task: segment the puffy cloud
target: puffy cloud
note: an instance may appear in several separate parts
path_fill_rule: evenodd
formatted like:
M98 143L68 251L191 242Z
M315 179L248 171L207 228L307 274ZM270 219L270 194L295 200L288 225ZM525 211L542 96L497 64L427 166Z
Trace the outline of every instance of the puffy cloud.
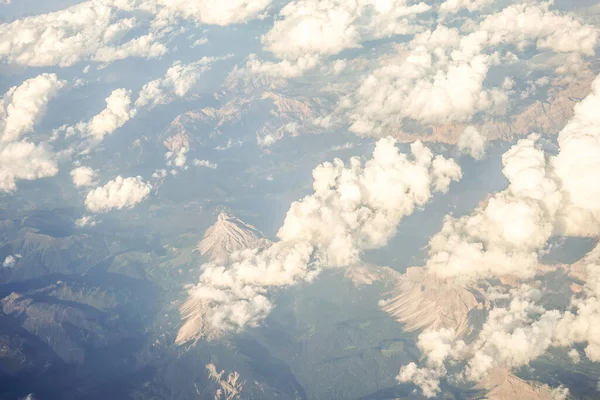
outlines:
M33 180L47 177L54 176L58 173L58 167L53 154L45 144L37 145L27 141L11 142L5 145L0 145L0 192L12 192L16 190L16 180Z
M182 147L174 152L167 152L165 156L167 160L167 166L173 166L185 169L187 160L186 154L188 151L188 147Z
M477 160L481 160L484 157L487 146L487 139L484 135L479 132L477 128L472 126L467 126L458 138L457 145L458 148L461 153L469 155Z
M82 166L74 169L70 172L73 182L77 187L92 186L96 185L97 171L91 168Z
M492 119L505 114L509 107L509 97L515 92L504 85L488 87L487 79L490 68L516 56L510 52L515 46L526 60L533 52L523 52L529 44L534 45L538 51L568 52L572 55L592 56L597 42L597 28L581 23L572 16L550 9L551 3L535 4L527 2L507 7L501 11L483 18L479 24L473 21L463 26L460 30L439 24L433 32L429 30L416 35L410 42L396 46L398 51L396 55L385 54L378 61L379 66L363 77L357 91L341 98L338 112L348 116L351 122L351 130L360 135L384 136L401 130L415 121L422 125L445 125L459 122L470 123L479 115ZM457 6L463 2L451 2Z
M460 285L466 290L476 290L483 280L511 276L517 281L533 278L538 261L538 255L552 235L599 236L597 190L597 169L600 158L598 143L600 132L599 118L594 111L598 108L600 77L593 83L591 93L575 107L574 116L559 134L559 154L552 157L546 155L536 144L536 136L521 140L503 155L504 174L510 183L507 189L494 195L470 215L459 218L447 217L442 230L430 240L430 257L421 271L422 281L435 282L442 290L449 285ZM594 363L600 360L600 245L571 267L585 282L582 292L574 294L568 311L546 310L540 304L542 291L524 284L506 294L500 293L501 287L493 287L487 295L491 308L481 329L468 344L459 339L460 333L450 324L444 325L433 319L420 326L432 326L440 335L425 331L419 347L427 355L433 353L435 362L427 362L423 369L413 365L405 366L400 374L407 380L419 381L428 394L435 389L435 380L445 376L446 371L439 365L451 359L464 362L465 368L457 376L463 380L480 382L489 378L493 370L518 368L543 355L552 347L568 347L585 342L585 356ZM428 299L430 290L423 289L419 292L409 290L401 294L398 307L391 312L414 309L403 303L439 304ZM450 327L455 334L453 341L449 343L443 329ZM572 349L567 354L576 362L580 354ZM560 388L552 393L564 397L566 391ZM444 303L453 304L452 296L448 296ZM395 307L393 302L383 307Z
M426 204L431 198L433 192L446 192L448 184L461 178L461 170L457 164L440 156L434 157L430 150L418 142L412 144L410 156L400 153L394 140L389 138L378 141L371 159L364 164L356 157L347 165L339 159L318 166L313 172L314 181L313 185L314 193L292 204L277 235L280 240L263 250L246 250L232 256L228 266L209 264L204 265L200 283L190 289L188 301L182 306L182 316L186 320L176 340L180 343L201 337L209 337L255 325L268 314L272 306L266 295L269 287L286 286L313 279L323 267L344 267L357 262L362 251L383 247L395 233L400 220Z
M131 40L121 45L115 46L108 46L99 48L95 54L93 60L105 63L109 63L130 57L151 58L157 58L165 55L168 51L166 46L158 41L157 35L150 33Z
M65 81L59 80L55 74L45 73L24 81L21 85L10 88L3 96L0 100L0 142L9 142L19 139L22 134L32 131L36 123L45 115L48 103L57 93L65 85Z
M562 315L557 309L548 311L537 304L541 296L541 291L526 285L510 291L508 304L494 307L489 311L487 319L475 339L467 343L457 338L453 330L441 329L429 329L420 334L417 343L424 355L426 365L420 368L414 363L402 367L397 379L403 382L411 381L420 387L426 397L433 397L439 390L439 381L448 375L446 364L460 366L459 371L452 374L457 381L477 382L480 388L497 389L497 381L504 382L512 368L518 368L541 356L551 347L556 345L557 329L561 323ZM523 382L514 388L516 397L524 396L523 391L528 391L532 387ZM549 388L543 387L544 392L560 395L565 393L563 387L553 391Z
M131 108L131 98L130 100L131 91L123 89L115 89L106 100L106 108L90 120L86 127L86 131L92 135L97 139L102 139L106 134L110 134L122 126L135 115L136 111Z
M8 255L4 260L2 264L3 267L10 268L14 267L15 264L17 259L16 258L16 257L12 255Z
M284 60L277 62L262 61L253 54L251 54L248 58L245 69L254 75L262 75L279 78L293 78L301 76L304 72L314 68L318 65L319 60L317 57L309 55L303 56L294 61Z
M577 263L583 268L585 274L584 297L574 297L571 302L572 310L566 312L557 329L556 340L557 345L562 346L572 346L576 343L586 343L585 354L589 360L596 362L600 362L600 248L600 243L581 260Z
M411 363L402 367L399 374L397 375L396 380L401 383L412 382L420 388L424 396L429 398L434 397L440 392L440 383L439 376L434 369L423 368L419 368L416 363Z
M597 236L600 232L600 205L596 200L600 194L600 183L596 172L600 166L600 118L595 111L600 105L600 77L594 81L591 93L575 107L574 116L559 134L559 154L554 157L547 157L542 150L535 145L536 136L521 140L503 155L504 174L509 181L509 188L494 195L471 215L459 218L447 217L442 230L430 240L430 255L426 267L440 277L465 280L510 275L525 278L532 276L537 260L537 255L552 235L575 236Z
M109 181L108 183L89 192L85 200L85 205L89 211L97 213L107 212L114 209L132 208L146 198L149 194L152 188L150 184L143 181L141 176L124 178L118 175L114 180Z
M417 28L408 22L417 15L427 11L432 7L422 2L410 5L413 1L401 0L380 1L364 0L353 2L334 0L320 1L312 0L295 0L286 5L280 12L281 19L277 20L271 30L262 38L265 48L281 59L296 60L308 54L315 55L328 55L337 54L345 49L359 47L361 42L399 34L414 33Z
M153 0L161 8L157 16L157 24L166 24L180 18L192 20L199 24L219 25L223 26L241 23L260 17L261 13L271 4L272 0L222 0L218 1L210 0L200 0L192 2L181 0Z
M402 34L411 34L421 29L414 21L417 15L430 10L430 6L422 2L417 3L410 0L391 0L387 1L363 0L352 2L340 0L294 0L281 9L279 16L271 30L262 37L264 47L282 61L278 63L265 63L255 60L253 66L253 71L275 76L288 77L298 76L317 65L319 57L334 55L346 49L360 47L362 42Z
M59 11L24 18L8 23L0 24L0 59L12 63L30 66L56 66L67 67L82 61L92 60L106 63L130 57L157 58L167 53L167 48L161 41L179 19L188 19L200 24L226 25L240 23L256 18L270 5L272 0L202 0L191 2L180 0L88 0ZM133 31L142 33L123 43L125 37L130 36ZM150 17L150 23L144 20L146 16Z
M166 50L165 45L148 43L152 38L147 36L139 38L113 48L108 45L118 42L127 33L137 26L136 18L120 18L121 12L117 6L118 1L104 0L92 0L77 4L62 10L40 15L27 17L8 23L0 24L0 58L12 63L30 66L70 66L80 61L97 58L103 61L109 61L130 56L154 57L162 55Z
M106 103L106 108L86 122L80 122L73 127L65 126L58 129L57 132L65 132L68 136L78 133L91 138L97 142L101 141L106 135L111 134L116 130L124 125L128 121L135 116L137 110L131 107L131 91L121 88L115 90L105 99Z
M446 0L441 4L439 9L440 13L444 14L449 13L455 13L463 9L466 9L471 12L479 10L488 5L493 3L495 0Z
M563 208L559 214L558 229L564 236L598 236L600 232L600 201L600 180L597 173L600 169L600 116L597 111L600 106L600 75L592 84L592 90L586 98L575 106L573 117L559 134L558 140L559 146L559 154L553 161L555 172L561 183L561 188L565 194Z
M494 276L512 275L524 278L533 276L537 262L537 252L543 247L554 231L554 219L560 205L561 197L556 184L550 177L544 152L536 146L536 137L531 137L520 141L503 156L504 173L510 183L508 189L493 196L482 206L476 209L473 214L459 218L446 217L442 230L431 238L429 248L430 255L426 266L431 272L444 279L450 278L465 281Z
M465 378L471 381L479 381L486 377L492 369L499 366L511 368L526 365L546 352L553 342L554 333L562 314L557 310L547 311L535 303L539 300L540 292L525 286L513 291L512 299L507 307L497 307L490 310L488 317L475 341L470 345L466 354L468 361L465 371Z
M562 14L556 10L550 10L553 1L548 1L540 4L526 3L511 5L500 12L486 17L479 28L490 33L489 44L493 46L506 43L511 43L522 49L534 43L541 49L548 49L558 52L577 52L590 56L594 56L598 35L598 29L593 26L583 24L570 15Z
M185 96L197 83L201 75L210 69L213 62L227 58L228 56L222 57L204 57L198 61L187 64L177 61L169 68L164 78L151 81L144 85L139 94L135 104L138 107L150 104L155 105L169 103L175 96L180 97Z
M487 90L482 87L493 60L490 56L479 52L477 46L471 43L481 40L475 33L460 40L456 28L450 29L439 25L436 31L424 33L416 37L410 45L411 49L399 52L397 56L386 59L385 64L363 79L355 97L351 101L351 131L361 135L381 135L388 131L401 126L404 119L410 119L427 124L438 124L471 120L475 113L486 110L492 110L499 113L505 112L507 97L500 89Z
M82 228L87 226L94 227L97 223L96 219L93 216L85 215L75 221L75 226L79 228Z
M215 163L211 162L207 160L194 159L193 162L194 166L204 167L206 168L215 169L219 166Z

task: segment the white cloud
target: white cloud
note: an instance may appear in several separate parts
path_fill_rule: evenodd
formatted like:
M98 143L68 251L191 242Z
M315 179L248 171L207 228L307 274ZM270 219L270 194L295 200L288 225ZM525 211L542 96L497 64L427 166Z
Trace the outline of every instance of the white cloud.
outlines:
M181 0L152 0L161 7L157 17L157 24L166 24L171 23L176 19L190 19L199 24L219 25L223 26L242 23L259 17L264 10L271 4L272 0L221 0L216 2L212 0L199 0L192 2Z
M363 80L352 103L350 118L352 122L350 130L361 135L381 135L388 131L401 126L404 119L411 119L427 124L437 124L470 121L476 112L487 110L493 110L500 113L506 109L506 97L500 89L489 90L483 89L483 83L493 62L491 57L474 50L471 46L471 39L479 39L472 36L459 41L457 30L439 26L433 33L429 31L417 36L412 43L413 48L386 60L384 65L374 71Z
M309 55L314 56L337 54L345 49L358 47L364 41L400 34L414 33L417 28L412 23L416 15L428 11L431 7L421 2L414 5L412 1L402 0L378 1L374 0L363 0L352 2L337 0L294 0L286 5L281 11L272 29L263 36L262 40L266 49L275 54L278 58L293 61Z
M91 168L82 166L74 169L70 172L74 185L78 187L90 186L94 186L96 183L97 171Z
M438 374L433 370L426 368L420 368L414 363L410 363L407 365L402 367L396 378L397 382L403 383L412 382L420 388L424 396L429 398L434 397L440 392L440 383Z
M499 366L511 368L525 365L545 353L552 344L554 332L561 317L560 311L547 311L535 303L540 297L540 291L525 286L513 291L512 299L508 307L497 307L490 310L488 317L481 330L476 341L470 345L467 354L468 362L465 372L465 376L468 380L477 382L486 377L492 369Z
M45 115L48 103L67 82L59 80L55 74L45 73L24 81L21 85L10 88L0 99L0 142L7 142L18 140L22 134L33 131L35 124Z
M12 255L10 255L6 257L2 264L3 267L11 268L14 267L14 266L16 262L16 258Z
M204 45L208 43L209 42L208 38L204 37L203 37L194 41L191 47L196 47Z
M186 154L188 151L188 147L182 147L174 152L167 152L165 156L167 160L167 166L173 166L185 169L187 160Z
M493 3L496 0L446 0L441 4L439 9L441 14L448 13L456 13L462 9L466 9L470 12L476 11L481 9L486 6Z
M477 128L472 126L468 126L459 137L457 143L458 148L461 153L470 155L472 157L477 160L480 160L484 157L487 146L487 139L484 135L479 132Z
M110 134L122 126L135 115L136 110L131 108L131 91L123 89L115 89L106 100L107 107L91 119L86 126L86 130L97 139L101 140L105 135Z
M548 49L558 52L577 52L590 56L594 56L598 35L598 28L583 24L570 15L562 14L558 11L550 9L553 1L548 1L537 4L526 3L511 5L500 12L486 17L479 28L490 33L489 44L495 46L511 42L521 49L534 44L540 49Z
M115 90L105 99L106 103L106 107L99 113L93 117L87 122L81 122L73 126L63 126L56 131L56 133L64 132L69 136L79 133L86 137L91 137L93 141L98 142L102 141L105 136L111 134L136 115L137 110L131 107L131 91L121 88Z
M204 57L198 61L187 64L178 61L174 62L167 72L164 78L154 80L145 84L141 90L135 103L137 107L151 105L165 104L173 100L174 97L184 97L197 83L201 75L210 69L213 62L228 58L228 55L223 57Z
M11 142L5 145L0 145L0 192L12 192L16 190L16 180L32 180L54 176L58 173L58 167L53 154L45 144L37 145L27 141Z
M535 145L536 136L521 140L503 155L504 174L510 183L507 189L494 195L471 215L459 218L447 217L442 230L430 240L430 255L426 267L440 277L464 280L509 275L524 278L531 277L538 261L538 254L552 235L575 236L597 236L600 232L600 206L595 199L600 197L600 184L596 172L600 167L600 118L596 111L600 105L600 76L593 84L591 93L575 107L574 116L559 134L559 154L554 157L548 157Z
M473 119L480 115L492 120L506 114L514 91L503 84L491 88L487 82L488 73L492 67L517 56L509 51L516 49L524 60L541 51L571 52L570 57L574 55L592 56L597 42L597 29L576 20L573 16L550 9L551 3L535 4L529 3L513 5L486 17L479 24L474 20L464 24L461 30L439 24L434 31L426 31L416 35L409 43L396 45L397 55L384 54L378 61L379 66L362 79L359 88L350 90L349 95L341 97L338 111L350 119L352 131L360 135L381 136L400 131L410 122L415 121L423 125L446 125L456 123L472 123ZM530 45L538 52L526 48Z
M113 209L118 209L131 208L147 198L152 188L150 184L143 181L140 176L124 178L118 175L114 180L109 181L108 183L89 192L85 200L85 205L89 211L97 213L107 212Z
M92 60L106 63L130 57L157 58L167 53L167 47L161 42L167 34L172 33L179 19L188 19L200 24L228 25L245 22L258 17L270 5L272 0L200 0L192 2L181 0L88 0L61 10L44 14L22 18L9 23L0 24L0 59L11 63L29 66L56 66L67 67L80 62ZM123 43L124 38L131 36L135 32L140 34Z
M537 263L537 252L543 247L554 231L554 219L560 205L561 197L557 186L548 170L546 158L543 151L536 146L536 137L531 137L520 141L503 156L504 173L510 183L508 189L495 195L470 215L459 218L446 217L441 231L430 240L429 258L425 266L439 277L465 281L493 276L512 275L524 278L530 277L534 274Z
M564 236L598 236L600 232L600 204L597 200L600 196L600 180L597 173L600 169L600 116L597 110L600 108L600 76L593 82L591 93L582 101L575 106L573 117L560 133L558 139L560 152L553 162L554 169L561 183L561 189L565 193L563 206L558 218L558 229Z
M27 17L8 23L0 24L0 58L12 63L30 66L55 66L68 67L78 62L97 58L106 61L132 56L154 57L162 55L166 50L165 45L149 43L150 36L142 36L122 45L117 44L119 40L139 24L136 19L122 17L118 0L91 0L74 5L65 9L40 15Z
M217 169L218 165L215 163L211 162L207 160L194 159L193 162L194 166L203 167L213 169Z
M422 272L428 282L442 281L461 285L465 289L479 290L482 280L492 278L506 279L514 285L534 277L539 262L538 255L552 236L598 236L600 232L598 221L598 205L595 200L599 185L596 172L600 161L599 141L600 135L600 118L595 111L600 105L600 76L593 83L591 93L575 107L574 116L559 134L559 152L557 156L549 157L535 144L537 135L521 140L503 155L504 173L510 183L507 189L494 195L470 215L459 218L447 217L442 230L432 238L429 245L430 255ZM540 305L541 291L523 283L506 296L493 293L503 287L493 287L488 294L491 309L487 313L487 319L475 338L466 345L456 333L448 351L449 342L441 336L429 335L420 346L423 353L436 355L435 360L453 359L467 364L458 377L464 380L478 382L488 378L494 369L510 369L520 367L541 356L551 347L568 347L568 356L576 362L582 357L572 346L579 343L585 344L584 354L592 363L600 360L600 245L570 269L579 271L585 282L581 294L575 293L566 312L546 309ZM403 368L405 379L420 381L425 391L435 390L434 383L447 373L438 362L423 368L412 365ZM565 397L565 390L559 387L554 394ZM406 297L418 292L410 292L403 299L415 302L414 298ZM527 281L538 285L544 281ZM428 292L421 290L424 297Z
M363 42L397 35L412 34L421 30L416 19L417 15L428 11L432 8L423 2L418 2L411 0L363 0L352 2L340 0L293 0L280 10L279 17L270 30L262 36L264 48L274 54L280 61L276 62L262 61L252 56L247 63L247 68L251 73L284 78L297 77L317 66L322 58L337 54L346 49L360 47Z
M167 47L163 44L159 42L155 34L149 33L117 46L112 46L102 47L97 50L93 58L94 61L109 63L130 57L151 58L158 58L164 55L168 52Z
M190 288L190 297L181 310L186 321L176 340L180 343L201 337L209 337L255 325L268 314L272 306L265 295L269 287L292 285L300 281L310 281L325 267L347 266L357 262L362 251L383 247L395 233L400 220L426 204L431 198L434 191L445 192L450 181L461 179L462 173L457 164L440 156L434 157L430 150L418 142L411 145L411 156L400 153L394 140L387 138L377 142L372 159L363 164L359 158L352 158L348 166L338 159L331 163L324 163L313 171L314 193L292 204L277 235L280 240L264 250L247 250L233 256L229 266L206 264L198 285Z
M97 222L95 218L93 216L85 215L75 221L75 224L78 228L82 228L88 226L92 227L96 226Z

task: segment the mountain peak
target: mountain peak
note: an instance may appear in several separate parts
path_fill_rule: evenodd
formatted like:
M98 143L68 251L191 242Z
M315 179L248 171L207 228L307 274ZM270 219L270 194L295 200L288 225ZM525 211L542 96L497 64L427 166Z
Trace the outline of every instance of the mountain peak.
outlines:
M217 262L225 262L233 252L249 248L261 247L269 242L260 231L252 225L248 224L226 211L223 211L218 214L216 223L206 230L202 240L198 244L196 248L202 255L207 257L210 261Z

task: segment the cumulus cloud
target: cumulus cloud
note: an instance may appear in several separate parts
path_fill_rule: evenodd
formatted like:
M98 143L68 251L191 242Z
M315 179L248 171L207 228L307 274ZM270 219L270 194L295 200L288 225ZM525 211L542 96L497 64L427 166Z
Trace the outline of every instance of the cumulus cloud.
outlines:
M140 176L124 178L118 175L115 179L110 181L105 185L92 190L88 194L85 200L85 204L88 210L95 213L107 212L114 209L120 209L131 208L147 198L152 188L151 184L144 182Z
M10 88L0 99L0 142L8 142L18 140L24 133L31 132L34 128L35 124L45 115L48 103L67 82L59 80L55 74L45 73L24 81L21 85Z
M597 111L600 106L600 75L592 84L591 93L582 101L575 106L573 117L559 134L558 140L559 146L559 155L552 161L555 171L561 183L561 189L565 192L564 203L558 218L558 231L566 236L598 236L600 232L600 204L596 199L600 198L600 181L596 172L600 170L600 117Z
M402 383L412 382L420 388L424 396L429 397L435 397L440 390L440 382L438 374L434 370L426 368L419 368L416 363L411 363L403 367L395 379L399 382Z
M10 268L14 267L15 264L17 259L16 258L16 257L12 255L8 255L4 260L2 264L3 267Z
M106 107L99 113L94 116L87 122L80 122L74 126L63 126L56 131L56 133L64 132L68 136L79 134L96 142L102 141L105 136L111 134L136 115L137 110L131 107L131 91L121 88L115 90L105 99L106 103Z
M434 31L428 30L417 34L410 42L396 46L397 55L386 54L379 59L379 66L363 77L356 92L341 98L339 112L349 115L352 131L361 135L380 136L402 130L409 121L415 121L422 125L442 125L454 123L470 123L480 114L492 119L505 114L509 108L509 98L514 92L504 85L490 86L486 81L491 68L510 59L519 59L511 50L516 50L522 58L529 59L531 52L530 45L538 51L552 51L592 57L597 41L597 29L590 25L583 24L570 15L551 9L551 2L539 4L528 2L508 7L485 17L479 22L471 21L460 29L447 27L440 23ZM462 2L452 2L456 7ZM555 26L561 27L557 33Z
M428 11L431 7L421 2L415 3L405 0L394 0L383 2L368 0L353 2L334 0L321 1L311 0L295 0L286 5L280 12L280 19L276 21L272 29L262 37L265 48L281 59L296 60L308 54L316 56L337 54L345 49L358 47L364 41L400 34L414 33L416 28L408 22L418 14Z
M105 63L109 63L130 57L151 58L158 58L166 54L168 50L165 45L159 42L157 37L154 33L149 33L117 46L108 46L99 48L94 55L93 60Z
M476 209L473 214L459 218L446 217L441 231L432 237L429 246L429 258L425 267L441 278L449 278L468 281L493 276L512 275L524 278L530 277L534 274L537 263L537 253L545 244L554 231L554 219L560 205L561 197L556 184L549 175L545 153L535 145L538 138L534 136L520 141L503 156L504 173L510 183L508 189L493 196L482 206Z
M472 157L477 160L480 160L484 157L487 146L487 139L477 128L472 126L468 126L461 134L458 139L457 144L458 149L461 153L470 155Z
M386 1L364 0L353 2L334 0L321 1L315 0L294 0L282 8L274 25L262 38L264 48L274 54L281 62L264 62L254 58L248 64L249 69L255 73L259 72L263 74L287 78L299 76L308 70L318 66L319 58L337 54L346 49L360 47L362 42L397 35L411 34L420 30L415 17L431 9L426 3L407 0L396 0Z
M596 172L600 166L600 119L595 111L600 105L600 77L593 82L591 93L575 107L574 116L559 134L559 154L550 158L536 145L537 135L521 140L503 155L504 174L510 183L507 189L494 195L482 206L478 208L470 215L459 218L447 217L441 231L430 240L430 257L425 267L440 277L462 279L510 275L525 278L532 276L537 262L537 255L552 235L575 236L597 236L600 232L600 207L595 200L600 194L600 184Z
M133 0L88 0L58 11L22 18L9 23L0 24L0 59L11 63L35 67L50 66L68 67L80 62L91 60L106 63L130 57L157 58L167 53L167 47L161 42L179 19L191 20L199 24L227 25L245 22L258 17L270 5L272 0L224 0L216 2L211 0L202 0L189 3L182 0L152 0L140 2ZM127 42L122 39L132 36ZM139 36L132 35L139 32Z
M210 69L213 62L227 58L227 56L222 57L205 57L195 62L184 64L180 61L176 61L168 70L164 78L154 80L145 84L141 90L135 103L136 107L151 105L165 104L171 101L176 97L184 97L197 83L201 75Z
M562 316L561 312L554 310L547 311L537 303L541 297L541 291L526 285L510 290L508 304L498 305L490 310L487 319L473 342L466 343L456 338L455 331L444 329L429 329L420 334L417 343L424 356L426 366L418 367L414 362L402 367L397 379L402 382L412 382L420 387L425 396L434 397L439 391L440 380L448 375L446 364L456 365L458 360L464 367L453 373L454 379L460 382L476 382L480 388L493 389L496 381L510 380L510 370L527 364L545 353L551 347L557 345L556 339ZM526 382L521 382L518 388L513 388L516 397L524 396L523 390L532 389ZM551 389L544 386L543 390L552 399L551 393L558 396L566 394L564 388Z
M255 325L268 314L273 306L266 296L269 287L287 286L314 279L323 267L344 267L357 262L363 251L384 246L395 233L400 220L426 204L431 198L433 192L446 192L451 181L459 180L462 176L460 168L457 164L440 156L435 157L430 150L418 142L411 144L411 155L405 155L398 150L393 139L388 138L378 141L371 159L364 164L355 156L348 165L337 158L334 162L321 164L313 172L314 181L313 185L314 193L292 204L278 233L279 241L263 250L246 250L232 256L228 266L213 264L204 265L200 283L190 289L189 300L181 307L185 321L176 340L180 343L201 337L209 337Z
M207 160L194 159L193 162L194 166L203 167L211 169L215 169L219 166L215 163L211 162Z
M548 49L558 52L576 52L591 56L595 55L595 49L598 37L598 29L593 26L584 24L567 14L563 14L556 10L551 10L552 1L548 1L537 4L526 2L509 6L500 12L486 17L482 22L480 28L489 33L489 44L495 46L500 44L511 43L522 49L534 44L541 49Z
M0 192L12 192L16 190L16 180L34 180L54 176L58 173L58 166L53 154L47 145L43 144L37 145L27 141L22 141L18 142L11 142L5 145L0 145Z
M88 167L83 166L73 169L70 173L74 185L78 187L92 186L96 185L97 171L93 169Z
M222 0L217 2L210 0L200 0L191 3L183 0L153 0L159 7L156 24L167 24L172 22L176 19L187 19L192 20L199 24L219 25L223 26L241 23L260 17L261 13L271 4L272 0Z
M97 139L101 140L105 135L110 134L122 126L135 115L136 110L131 108L131 91L123 89L115 89L106 100L106 108L90 120L85 126L85 130Z
M385 64L363 79L355 97L351 100L351 131L363 135L380 135L395 127L401 127L404 119L411 119L427 124L438 124L461 121L470 121L475 113L486 110L494 110L500 113L505 110L507 99L504 93L499 89L488 90L483 88L483 83L494 60L491 56L479 52L478 46L472 44L480 39L474 34L461 40L457 28L448 29L442 25L432 32L428 31L416 36L410 44L410 49L401 52L396 56L386 60Z
M163 44L151 43L152 37L141 37L119 46L119 40L139 24L134 17L125 18L121 16L121 11L118 6L119 2L110 0L94 0L83 2L61 10L45 14L27 17L8 23L0 24L0 58L12 63L36 67L47 66L70 66L78 62L97 58L102 61L109 61L130 56L154 57L162 55L167 51Z
M166 153L165 157L167 160L167 166L173 166L185 169L187 160L186 153L189 151L187 147L182 147L175 151L171 151Z
M520 141L503 155L504 173L510 183L507 189L492 196L471 214L460 218L447 217L441 231L432 238L429 245L429 257L422 272L428 282L437 279L474 290L484 279L512 277L514 284L534 277L540 252L552 236L599 236L598 203L594 200L598 187L597 170L599 160L598 143L600 128L595 110L600 106L600 76L594 82L590 94L575 107L574 116L559 134L559 153L555 156L546 155L536 143L538 137L534 135ZM552 347L569 347L581 343L585 344L585 357L594 362L600 361L600 343L597 332L600 327L600 245L572 267L581 271L585 283L581 294L575 293L567 310L547 310L539 304L544 291L524 283L502 295L502 287L493 287L487 297L492 306L480 331L468 344L462 341L456 331L450 344L442 335L429 335L420 347L425 354L437 354L436 360L452 359L464 362L465 368L456 375L462 380L478 382L488 378L494 369L510 369L520 367L543 355ZM435 392L435 383L447 373L439 364L427 362L423 368L411 365L403 367L398 379L412 380L429 393ZM577 361L581 356L570 348L569 357ZM430 324L440 333L448 327ZM564 389L555 393L564 395Z
M439 10L441 14L451 13L455 13L463 9L465 9L471 12L479 10L488 5L493 3L495 0L446 0L440 5Z
M93 216L85 215L75 221L75 226L79 228L82 228L88 226L92 227L96 226L97 222L96 220Z

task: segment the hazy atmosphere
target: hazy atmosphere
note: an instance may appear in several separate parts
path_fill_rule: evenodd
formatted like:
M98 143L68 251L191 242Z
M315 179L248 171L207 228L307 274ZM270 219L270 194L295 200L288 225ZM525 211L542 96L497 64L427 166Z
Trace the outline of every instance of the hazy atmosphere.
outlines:
M600 57L600 0L0 0L0 400L220 400L513 399L536 400L600 399Z

